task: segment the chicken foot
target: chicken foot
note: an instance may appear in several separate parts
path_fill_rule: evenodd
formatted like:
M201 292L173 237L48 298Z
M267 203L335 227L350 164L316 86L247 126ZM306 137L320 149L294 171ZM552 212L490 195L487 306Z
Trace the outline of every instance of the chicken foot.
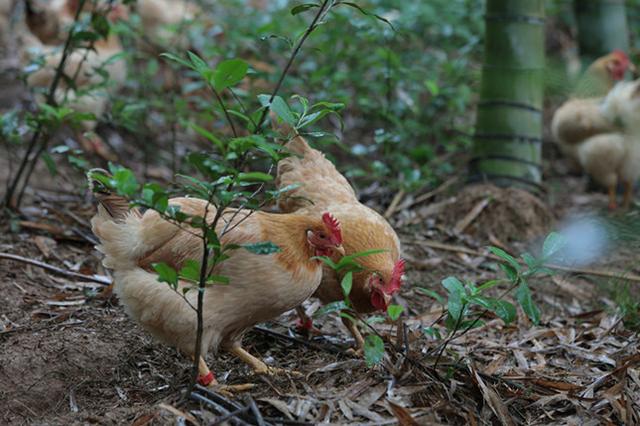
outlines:
M222 385L218 383L213 374L208 367L203 357L201 356L198 363L198 378L197 380L200 385L207 386L223 393L230 393L247 391L251 389L256 385L250 383L235 385Z
M623 208L625 209L629 209L631 205L633 197L633 182L628 181L624 181L623 183L624 189Z
M300 372L268 366L261 360L252 355L239 345L234 345L228 350L246 364L257 374L275 375L280 374L290 374L296 376L302 376Z
M610 211L613 211L617 209L616 194L616 185L614 184L615 185L610 185L608 188L608 192L609 202L608 207Z
M298 306L296 309L299 318L296 327L299 333L304 334L318 335L322 335L322 331L317 328L313 326L313 322L312 318L308 316L302 306Z

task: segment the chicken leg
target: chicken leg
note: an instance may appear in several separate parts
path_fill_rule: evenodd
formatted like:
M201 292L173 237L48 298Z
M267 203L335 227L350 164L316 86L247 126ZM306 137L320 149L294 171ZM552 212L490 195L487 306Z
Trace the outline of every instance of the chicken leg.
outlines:
M616 194L616 184L615 184L608 186L608 190L609 202L608 207L610 211L613 211L617 209Z
M255 385L251 383L242 384L236 385L220 385L215 378L215 377L208 367L203 357L201 356L198 363L198 377L197 382L201 385L214 388L219 391L225 393L241 392L246 391L252 389Z
M629 209L631 205L633 198L633 182L628 181L624 181L623 184L624 188L624 192L623 205L624 209Z
M313 322L312 318L308 316L302 306L298 306L296 309L298 316L298 321L296 325L297 331L302 334L310 335L320 335L323 333L319 329L313 326Z
M262 374L273 375L285 373L296 375L301 375L301 373L284 369L273 367L268 366L261 360L255 357L248 352L238 344L234 344L229 350L232 354L236 355L239 359L251 367L255 374Z
M348 351L352 353L357 356L362 356L364 352L364 343L365 345L364 339L358 328L356 323L351 320L347 318L342 317L342 321L349 331L355 340L355 347Z

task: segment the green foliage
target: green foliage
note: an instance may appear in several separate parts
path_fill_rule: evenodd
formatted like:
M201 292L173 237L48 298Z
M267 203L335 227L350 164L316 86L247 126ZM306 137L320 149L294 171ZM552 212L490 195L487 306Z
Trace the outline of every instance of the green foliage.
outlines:
M370 367L381 363L383 359L384 355L384 343L382 339L378 336L374 334L370 334L365 337L364 348L364 354L366 363Z
M535 325L540 322L540 311L533 300L531 290L528 283L530 279L540 275L553 273L543 265L566 246L566 240L562 235L554 232L549 234L543 243L541 256L537 258L528 253L522 254L519 260L502 249L495 247L489 247L489 251L500 260L499 266L506 278L502 280L490 280L478 286L471 281L463 282L455 277L447 277L441 282L447 293L446 300L433 290L418 288L419 292L433 298L440 303L447 306L447 317L444 323L451 334L461 329L468 329L480 326L482 322L475 313L474 306L493 313L507 324L511 323L517 318L516 307L511 303L501 298L505 295L515 289L515 297L521 309ZM509 284L508 289L498 298L488 296L487 291L501 284ZM424 332L431 337L436 337L435 328L430 328Z

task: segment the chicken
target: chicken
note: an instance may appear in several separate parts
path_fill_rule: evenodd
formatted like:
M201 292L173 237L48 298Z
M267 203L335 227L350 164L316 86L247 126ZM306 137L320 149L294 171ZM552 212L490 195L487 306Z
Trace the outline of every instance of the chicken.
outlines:
M75 88L69 87L62 78L53 97L58 104L64 102L77 112L91 113L96 117L102 116L106 110L109 92L122 87L126 80L126 65L123 59L114 59L124 51L116 34L109 34L107 38L98 40L93 45L93 49L78 48L72 51L65 61L64 74L70 78L74 78ZM62 56L61 46L48 46L32 38L27 41L30 55L29 60L33 60L39 56L44 56L44 66L28 76L27 83L30 87L48 89L54 80L57 68ZM66 0L61 7L46 15L49 19L71 23L78 6L78 1ZM79 140L87 150L96 152L108 160L116 159L99 137L94 135L87 138L79 136ZM115 5L106 16L113 22L127 17L126 10L120 5ZM85 120L81 123L83 131L92 132L97 124L95 120ZM99 70L108 72L107 90L94 88L103 83L104 77ZM39 102L45 102L44 98L40 97ZM55 27L59 28L62 24L58 23Z
M188 40L184 31L180 31L179 25L193 20L203 12L198 5L185 0L138 0L135 6L137 12L140 16L146 43L141 47L154 52L158 50L163 51L169 46L182 50L188 48Z
M211 347L228 351L249 365L258 373L270 373L277 372L244 350L241 345L242 333L255 324L269 320L297 306L310 296L320 284L322 269L320 262L310 257L342 252L340 224L328 213L318 216L242 211L234 217L235 210L230 209L223 214L217 230L221 235L225 220L230 222L230 231L220 237L222 244L246 244L269 241L277 245L281 252L261 256L241 249L232 251L229 258L216 266L211 273L228 277L229 285L215 285L207 288L204 294L204 328L201 350L203 355ZM160 341L174 346L193 358L196 339L196 313L180 296L187 283L181 282L177 292L159 281L151 266L157 262L164 262L179 270L187 259L201 260L203 241L190 230L186 230L162 218L156 211L148 210L143 214L136 210L129 210L126 200L108 192L94 190L99 203L97 215L92 219L92 229L101 242L97 249L105 255L103 264L114 271L115 292L130 316ZM204 216L207 201L191 198L175 198L168 201L170 205L177 206L186 214ZM203 359L199 359L199 382L205 385L216 384L215 379ZM192 306L196 305L197 291L189 291L185 296ZM212 221L216 211L211 205L207 211L207 220Z
M578 160L577 150L580 143L589 137L604 132L612 131L613 125L600 114L599 105L605 95L609 92L616 82L622 80L627 70L633 67L625 53L619 50L615 51L595 61L587 70L579 83L574 97L566 101L554 114L551 125L551 132L562 153L574 162Z
M612 211L617 207L616 196L616 188L619 182L624 186L624 197L623 206L628 209L633 197L633 186L640 176L640 79L632 82L620 82L609 93L600 106L600 112L604 118L617 126L609 131L588 138L578 146L577 151L578 158L583 169L598 183L608 189L609 197L609 207Z
M375 211L359 202L353 189L346 179L322 153L310 147L304 139L299 135L287 142L286 147L293 155L278 162L276 185L280 188L295 184L302 185L279 199L279 206L282 211L318 215L323 211L331 211L343 226L344 249L347 255L373 249L384 249L384 252L358 258L359 263L366 269L353 275L352 289L349 297L356 312L368 313L387 309L393 294L399 291L404 271L404 261L400 259L400 245L398 237L387 221ZM340 283L343 276L325 265L322 282L314 296L318 297L322 303L326 303L343 300L344 296ZM364 346L364 340L357 327L351 320L343 318L343 322L355 339L356 353L361 353ZM302 308L298 308L301 328L312 329L312 323ZM281 133L287 132L285 128L280 128Z

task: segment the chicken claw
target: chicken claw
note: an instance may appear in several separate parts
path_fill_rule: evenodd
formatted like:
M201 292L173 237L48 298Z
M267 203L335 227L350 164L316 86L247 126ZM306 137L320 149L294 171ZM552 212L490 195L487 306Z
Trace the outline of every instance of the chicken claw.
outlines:
M276 375L285 374L300 377L304 376L300 373L295 371L283 369L280 368L267 366L264 362L250 354L240 346L236 344L236 346L231 347L229 351L238 357L242 361L251 367L255 374Z

